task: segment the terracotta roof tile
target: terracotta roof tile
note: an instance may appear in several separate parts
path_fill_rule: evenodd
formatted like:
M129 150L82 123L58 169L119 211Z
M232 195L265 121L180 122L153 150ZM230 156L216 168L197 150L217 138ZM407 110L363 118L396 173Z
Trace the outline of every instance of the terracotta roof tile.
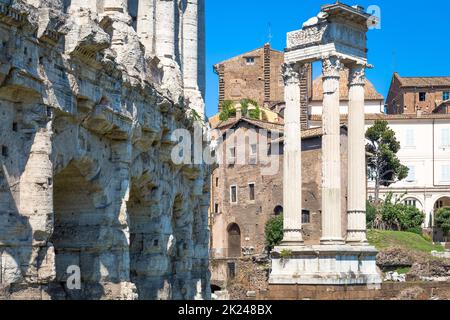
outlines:
M348 81L349 71L350 70L346 69L341 72L340 85L340 100L348 100ZM322 76L320 76L313 81L313 92L312 101L323 101L323 89ZM366 79L365 92L365 100L382 100L385 98L380 94L378 93L373 85L370 81Z
M397 78L398 78L403 88L404 87L450 87L450 76L440 77L402 77L397 74Z

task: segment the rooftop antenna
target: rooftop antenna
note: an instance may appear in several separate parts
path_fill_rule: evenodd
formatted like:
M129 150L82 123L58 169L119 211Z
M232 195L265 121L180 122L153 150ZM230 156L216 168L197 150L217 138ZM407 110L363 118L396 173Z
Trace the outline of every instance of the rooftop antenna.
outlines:
M392 66L393 72L394 72L398 71L395 69L397 68L396 61L397 63L396 58L396 50L392 50Z
M271 44L271 41L273 37L272 35L271 24L269 21L268 26L269 31L268 38L268 43Z

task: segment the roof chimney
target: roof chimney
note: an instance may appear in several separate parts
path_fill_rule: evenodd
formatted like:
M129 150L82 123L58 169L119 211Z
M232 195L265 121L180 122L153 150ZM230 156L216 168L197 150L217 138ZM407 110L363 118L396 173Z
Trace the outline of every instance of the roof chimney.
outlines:
M239 103L235 106L236 112L236 120L238 120L242 118L242 107L240 103Z

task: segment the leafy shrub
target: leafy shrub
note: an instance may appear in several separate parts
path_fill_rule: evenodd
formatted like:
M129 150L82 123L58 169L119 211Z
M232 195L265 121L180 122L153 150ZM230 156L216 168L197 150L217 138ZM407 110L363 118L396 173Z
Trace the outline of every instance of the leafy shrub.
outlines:
M225 121L232 117L236 115L236 109L234 106L234 105L233 101L229 100L226 100L222 102L221 109L222 109L219 115L219 119L222 121Z
M367 201L366 206L366 219L367 227L369 228L373 228L373 224L376 217L377 211L377 207L373 204L371 202Z
M422 234L422 230L421 225L423 224L425 217L424 213L414 206L412 206L401 204L400 207L399 221L401 230L415 233Z
M261 112L258 103L254 100L247 98L240 100L240 102L241 106L243 115L248 117L252 119L259 119L260 117ZM249 109L250 104L251 105L255 107L254 109Z
M283 238L283 217L284 216L280 215L270 219L266 224L265 229L265 233L266 245L269 251L273 249L276 246L280 244Z
M437 227L441 228L446 236L450 236L450 207L444 207L439 209L436 213L435 222Z
M400 197L394 198L393 193L389 193L383 201L376 203L367 203L367 221L368 227L398 231L405 231L422 234L422 230L421 226L425 219L424 213L414 206L407 205L403 203L403 199L404 195Z

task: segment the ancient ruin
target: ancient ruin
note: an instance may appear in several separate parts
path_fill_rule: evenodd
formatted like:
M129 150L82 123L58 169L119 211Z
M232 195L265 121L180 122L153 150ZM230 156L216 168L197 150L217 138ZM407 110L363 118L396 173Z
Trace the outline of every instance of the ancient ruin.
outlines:
M364 117L364 91L365 79L364 70L368 67L366 42L367 22L370 16L357 6L352 7L339 3L322 6L319 14L305 22L301 30L288 33L284 72L286 109L285 116L284 176L283 180L284 206L284 238L282 244L272 252L272 269L269 281L272 285L369 285L378 286L382 283L376 264L376 250L367 244L365 211L366 191ZM304 65L321 59L323 67L323 85L324 89L322 125L323 129L322 146L322 232L320 245L305 245L302 234L302 204L301 193L295 192L302 187L300 104L300 79L306 69ZM346 230L342 230L341 189L341 174L339 88L340 73L344 66L350 69L349 84L348 149L348 201Z
M204 0L139 0L135 22L128 13L126 0L0 0L0 149L0 299L209 299L208 242L209 168L205 165L175 165L171 159L172 146L176 143L171 135L175 129L183 128L193 132L195 127L202 129L204 109ZM81 286L76 288L77 269L81 278Z

